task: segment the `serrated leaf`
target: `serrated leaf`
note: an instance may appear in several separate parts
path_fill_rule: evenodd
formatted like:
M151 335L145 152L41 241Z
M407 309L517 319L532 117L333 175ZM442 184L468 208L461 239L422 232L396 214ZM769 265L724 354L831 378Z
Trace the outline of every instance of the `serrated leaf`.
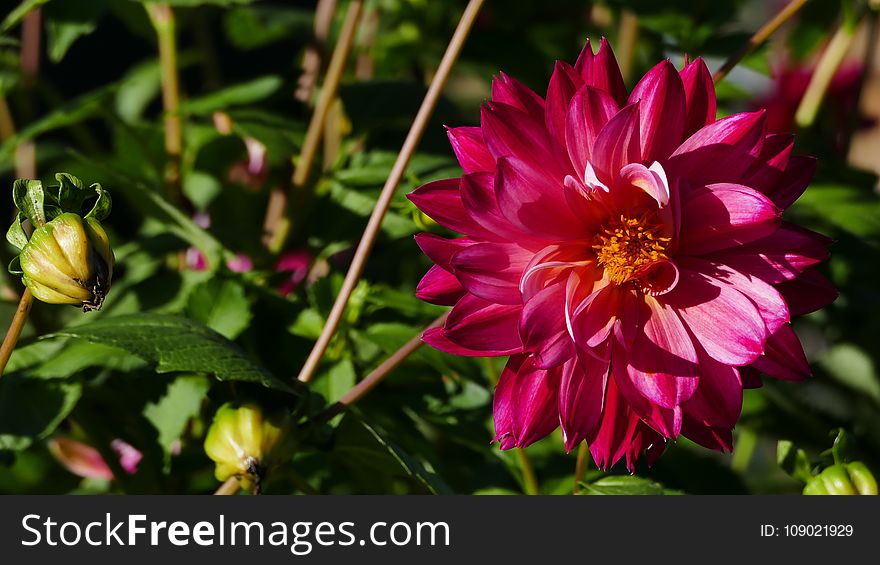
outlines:
M436 475L428 471L421 462L406 453L399 447L357 416L349 412L344 416L336 430L336 437L333 454L357 472L370 474L377 473L394 478L408 478L421 484L433 494L452 494L452 489Z
M251 360L233 343L201 323L177 316L147 313L140 313L101 319L97 321L67 329L46 337L70 337L120 348L155 365L157 373L182 372L196 372L212 374L219 380L227 380L258 383L272 389L298 394L294 387L282 381Z
M190 295L187 307L187 313L190 318L197 320L231 340L236 338L247 328L252 317L250 306L243 285L233 280L224 280L215 278L200 284Z
M0 382L0 450L19 450L27 448L33 441L47 437L67 416L73 409L81 395L81 385L78 383L27 378L21 374L12 373L4 375Z

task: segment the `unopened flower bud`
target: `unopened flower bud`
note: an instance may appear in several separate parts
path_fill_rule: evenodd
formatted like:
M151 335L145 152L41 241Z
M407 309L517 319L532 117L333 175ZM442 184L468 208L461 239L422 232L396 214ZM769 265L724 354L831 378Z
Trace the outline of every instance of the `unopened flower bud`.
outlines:
M877 482L866 466L861 461L845 464L835 464L825 469L809 481L802 492L806 495L878 495L878 489Z
M204 446L207 454L215 463L215 477L222 482L234 476L241 481L243 488L259 492L263 480L268 469L280 463L289 452L287 448L290 424L288 414L278 414L265 417L260 407L253 404L237 405L226 403L218 410L206 437Z
M24 283L38 300L53 304L68 304L80 306L86 311L100 309L111 283L114 259L107 235L99 221L93 218L84 218L72 213L64 213L35 230L20 255L20 260Z

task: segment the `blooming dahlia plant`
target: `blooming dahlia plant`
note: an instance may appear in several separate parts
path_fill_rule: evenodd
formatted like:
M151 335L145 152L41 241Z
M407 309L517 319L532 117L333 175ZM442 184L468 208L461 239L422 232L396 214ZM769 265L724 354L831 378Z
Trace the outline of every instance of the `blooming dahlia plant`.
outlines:
M732 450L732 430L740 415L743 387L760 386L759 373L794 381L810 374L803 350L789 323L790 317L817 309L835 299L835 289L812 268L826 257L829 239L781 220L782 212L804 191L816 168L813 158L792 155L793 136L767 133L764 112L739 113L717 121L714 86L704 62L698 58L679 71L667 59L656 66L628 94L611 48L603 38L595 55L588 42L574 66L557 61L544 99L506 74L492 82L492 99L482 107L480 127L450 128L448 135L464 176L425 184L408 197L434 221L465 236L450 240L429 233L416 236L419 246L435 264L416 288L420 299L453 307L444 326L426 332L423 340L437 349L458 355L510 356L494 394L495 437L503 449L527 446L561 426L567 450L586 440L596 463L605 469L624 457L630 470L643 452L652 463L670 439L683 435L711 449Z

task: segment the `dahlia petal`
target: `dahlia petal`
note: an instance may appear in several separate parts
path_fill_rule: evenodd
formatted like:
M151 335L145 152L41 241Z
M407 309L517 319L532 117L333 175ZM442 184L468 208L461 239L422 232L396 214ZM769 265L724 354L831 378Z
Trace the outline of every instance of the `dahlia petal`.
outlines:
M598 428L592 436L587 438L589 449L596 465L601 469L607 470L624 456L639 425L639 419L626 403L619 391L613 378L607 378L600 423Z
M593 359L581 364L576 358L565 363L562 372L559 395L559 416L566 450L570 451L587 438L595 435L602 418L603 404L609 368L608 363Z
M520 279L533 254L513 243L501 243L485 242L468 246L455 254L451 260L454 271L464 288L477 297L500 304L521 305L522 301L519 289Z
M500 102L517 108L533 116L537 116L543 119L544 107L544 101L539 95L516 79L509 76L502 72L499 77L494 77L492 83L492 100L496 102Z
M417 298L432 304L447 306L452 306L465 295L466 291L454 275L439 265L434 265L428 271L417 285L415 294Z
M593 54L589 39L586 43L575 65L575 69L580 73L586 84L609 93L619 106L623 106L627 98L627 93L620 69L610 45L606 39L602 37L597 53Z
M721 428L733 428L738 420L741 412L743 396L741 379L737 368L717 362L704 352L699 352L699 363L700 377L699 384L693 396L683 403L685 419L689 419L705 426Z
M770 194L776 191L790 158L794 143L794 136L790 134L772 134L765 137L761 152L750 170L746 172L741 183L766 194Z
M486 233L485 238L490 240L505 241L516 241L526 247L544 247L532 235L513 225L500 211L495 191L495 178L493 174L485 173L465 174L461 179L460 194L463 205L471 217Z
M671 408L656 403L648 398L635 386L631 372L629 357L630 352L617 342L612 341L611 364L611 374L618 389L628 405L647 425L665 437L676 437L680 431L682 412L680 406L676 405Z
M495 304L471 295L465 295L451 310L444 327L443 335L450 341L467 350L483 352L482 355L504 355L521 352L522 346L518 331L518 324L522 306Z
M711 74L702 58L697 58L683 69L680 74L685 92L687 111L683 136L686 139L705 126L713 123L716 119L716 94Z
M565 285L555 284L542 290L525 303L520 320L519 330L524 351L533 353L535 367L543 369L547 369L558 366L572 358L575 353L574 344L567 331L564 316L561 315L565 308Z
M530 357L518 355L511 358L500 377L493 400L493 411L496 435L494 441L500 441L502 450L514 447L525 447L544 437L550 433L559 425L558 398L559 385L561 374L561 370L543 370L535 367Z
M800 341L790 325L783 325L767 339L765 346L765 354L757 359L752 365L756 369L768 375L779 379L797 381L802 380L810 376L811 372Z
M782 326L790 321L790 315L784 299L780 293L773 287L759 278L754 277L741 273L713 260L705 260L694 258L683 258L679 260L682 267L701 273L722 284L726 284L744 295L754 303L766 326L768 335L773 333Z
M671 176L688 178L694 186L723 182L738 182L760 154L763 140L766 119L764 112L735 114L719 120L702 128L690 137L673 153L668 162L667 170L673 172Z
M767 236L776 231L780 223L780 210L764 195L752 189L741 185L722 183L693 189L683 201L681 212L680 238L678 244L678 253L693 255L702 255L745 244Z
M583 249L581 245L575 244L571 245L550 245L536 252L523 272L519 285L519 289L524 301L528 300L547 286L556 283L564 283L570 270L575 267L584 268L594 265L593 261L583 261Z
M592 348L598 346L608 338L614 325L623 295L615 285L607 284L590 294L574 311L571 316L571 323L574 340L579 346Z
M524 161L513 158L503 158L498 160L498 173L495 184L497 200L501 211L512 224L538 237L553 241L585 238L585 227L568 208L563 188L545 175L542 170Z
M457 178L440 180L428 183L418 188L406 196L414 205L438 223L451 230L468 235L483 235L486 231L469 216L462 203L459 185L461 180Z
M658 64L642 78L632 91L629 98L630 103L640 102L640 129L641 159L648 161L667 158L681 143L685 125L686 111L686 101L685 92L678 72L669 60L664 60Z
M433 262L447 271L452 272L453 270L451 263L453 256L458 252L476 243L471 239L466 237L454 239L449 239L430 233L419 233L414 236L415 241L425 255Z
M769 236L747 245L732 248L712 255L713 259L734 269L760 278L769 283L774 284L795 278L802 272L826 259L829 255L826 247L830 241L822 235L791 224L783 223L781 227Z
M763 352L763 343L767 336L766 326L755 304L744 295L731 286L712 278L683 267L680 262L680 280L675 290L657 299L672 307L679 315L698 343L717 361L730 365L748 365Z
M801 196L815 174L817 162L814 157L798 155L792 157L775 190L768 191L768 195L775 204L783 209L787 208Z
M505 157L515 158L530 163L533 167L541 169L545 177L558 181L561 186L564 176L569 173L568 163L561 163L552 148L551 140L544 124L543 113L537 118L509 105L492 102L484 105L481 110L481 129L489 151L496 160Z
M814 269L807 269L796 278L776 285L776 288L785 299L788 305L791 316L803 315L823 308L835 301L839 294L835 287L821 274Z
M628 348L628 362L630 366L649 375L657 373L680 377L694 377L697 373L697 355L691 338L677 314L667 305L650 296L644 296L640 306L639 319L639 328L632 346Z
M602 182L607 185L611 185L621 169L629 163L641 161L640 134L640 111L638 102L627 106L621 110L603 126L596 139L592 156L592 164Z
M566 117L570 102L575 93L583 84L583 80L574 68L562 61L557 61L548 87L545 108L545 124L550 136L557 144L559 148L564 148L566 143L565 137L566 131Z
M650 168L638 163L632 163L625 166L620 170L622 180L630 185L642 190L653 199L655 200L660 208L666 207L669 204L670 194L669 186L666 174L661 164L655 161Z
M709 427L701 424L685 416L683 420L682 429L682 435L704 447L718 451L725 452L731 452L733 449L733 437L731 429Z
M764 385L759 372L751 366L746 366L744 367L739 367L738 370L742 383L743 389L755 389L760 388Z
M463 356L479 357L488 356L503 356L511 353L501 350L497 351L475 350L464 347L449 340L445 333L444 327L432 328L425 331L422 336L422 341L431 347L440 351L454 355Z
M447 135L456 157L465 174L479 172L493 172L495 167L495 161L485 144L480 127L457 127L455 128L447 128Z
M574 169L581 179L585 180L584 173L593 154L595 143L600 131L618 111L618 105L607 92L585 85L576 92L572 99L566 116L565 137L565 143Z

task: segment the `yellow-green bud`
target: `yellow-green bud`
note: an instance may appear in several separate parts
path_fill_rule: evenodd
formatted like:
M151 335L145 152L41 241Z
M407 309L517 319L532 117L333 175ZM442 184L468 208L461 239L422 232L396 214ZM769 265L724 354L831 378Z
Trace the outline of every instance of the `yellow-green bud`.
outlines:
M878 495L878 484L866 466L861 461L845 464L837 464L830 466L814 477L807 483L803 491L803 495Z
M285 413L265 417L260 407L253 404L235 405L228 403L220 407L206 436L204 447L207 454L215 463L215 477L222 482L234 476L241 481L243 488L259 492L261 484L268 469L282 462L289 453L288 439L290 428L290 417Z
M84 218L72 213L64 213L35 230L20 254L20 261L24 283L38 300L53 304L68 304L80 306L86 311L100 309L111 283L114 263L114 258L107 235L99 221L93 218Z

